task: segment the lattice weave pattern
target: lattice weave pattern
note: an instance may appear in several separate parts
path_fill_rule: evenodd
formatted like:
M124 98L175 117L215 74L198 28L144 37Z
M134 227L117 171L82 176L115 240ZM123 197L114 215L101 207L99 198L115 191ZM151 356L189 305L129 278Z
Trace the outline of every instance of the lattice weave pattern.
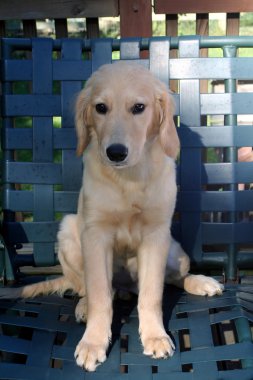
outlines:
M56 262L54 245L59 216L76 210L77 197L81 181L82 165L75 155L76 140L74 131L73 112L75 97L93 71L103 64L113 62L119 51L120 59L136 61L146 66L166 84L172 79L179 81L178 94L174 94L177 109L179 132L182 145L178 173L179 192L177 210L178 217L173 226L173 231L197 265L213 265L225 268L228 278L236 278L236 257L240 258L237 263L243 268L253 264L252 255L244 251L244 244L252 244L252 221L244 216L252 210L253 195L251 191L237 191L239 183L249 184L252 180L252 162L237 162L237 148L248 145L253 137L252 125L237 125L237 115L250 114L253 101L253 94L249 92L237 92L237 80L248 80L252 78L251 70L253 58L237 58L235 47L241 44L253 46L251 38L237 41L237 45L228 47L223 40L215 43L223 49L224 58L199 58L200 48L210 46L209 39L204 43L198 38L172 40L155 38L148 40L97 40L93 41L69 40L54 41L49 39L19 40L5 40L3 47L4 64L3 79L4 96L3 100L4 126L3 148L5 153L5 192L4 207L6 214L4 225L7 244L11 255L13 244L33 242L34 254L28 263L39 265L52 265ZM209 78L212 84L214 79L223 81L225 93L210 93L200 94L200 82ZM169 59L170 47L178 47L179 59ZM12 212L28 213L28 218L17 222ZM26 84L26 90L21 94L14 90L20 82ZM141 49L149 50L149 59L140 59ZM21 257L15 258L16 265L23 265ZM23 118L28 119L28 128L22 125Z
M73 378L78 379L90 378L99 379L136 379L141 376L146 379L167 379L170 375L174 380L201 379L205 373L205 379L252 379L253 368L247 368L252 362L252 343L248 341L240 342L237 336L234 343L228 346L224 342L225 335L231 328L236 330L237 321L248 317L252 318L252 305L253 295L252 288L243 287L239 289L227 289L223 296L212 298L204 298L186 295L182 295L174 288L166 289L164 300L166 305L165 322L176 344L176 352L172 358L165 360L150 359L142 354L142 349L138 335L138 319L136 310L133 302L119 301L115 302L115 318L113 324L113 340L107 361L94 374L86 373L76 366L73 354L75 347L83 332L84 326L76 323L74 319L74 307L76 302L71 299L61 299L57 297L46 297L27 302L22 301L13 303L0 301L1 314L0 319L2 330L0 338L1 359L0 366L0 377L16 379L54 379L59 376L63 379Z

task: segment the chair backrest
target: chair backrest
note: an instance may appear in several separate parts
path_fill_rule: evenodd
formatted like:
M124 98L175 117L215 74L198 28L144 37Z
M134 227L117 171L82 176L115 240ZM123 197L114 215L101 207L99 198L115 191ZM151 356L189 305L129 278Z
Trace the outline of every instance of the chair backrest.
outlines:
M177 208L172 232L182 244L197 267L216 268L224 269L229 279L236 277L237 268L248 268L253 265L253 224L250 213L253 209L253 190L238 191L239 183L249 185L253 180L253 162L238 162L237 155L238 147L253 146L253 123L238 116L253 114L253 89L244 82L253 79L253 57L237 58L237 47L253 47L253 38L248 37L228 38L200 38L196 36L187 38L113 39L86 40L66 39L61 40L41 39L2 39L2 75L3 87L2 106L3 128L2 148L4 156L3 189L3 236L15 271L22 265L48 266L56 264L55 242L59 219L63 214L75 212L82 173L82 161L75 156L76 142L73 113L75 98L92 72L105 63L110 63L117 59L136 60L147 67L166 84L171 80L178 80L178 93L174 94L176 105L176 120L182 148L178 162L178 182L179 188ZM200 58L200 50L207 47L219 49L219 58ZM27 243L33 246L32 255L16 254L18 248ZM208 91L200 94L200 83L208 79ZM178 58L170 59L170 49L178 49Z

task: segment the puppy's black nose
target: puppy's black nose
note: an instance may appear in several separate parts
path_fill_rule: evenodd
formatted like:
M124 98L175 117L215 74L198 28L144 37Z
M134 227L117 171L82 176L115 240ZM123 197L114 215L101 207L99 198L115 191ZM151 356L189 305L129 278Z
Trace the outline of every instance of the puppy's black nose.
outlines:
M121 144L112 144L106 149L106 153L110 161L115 162L121 162L125 160L128 154L128 148L125 146Z

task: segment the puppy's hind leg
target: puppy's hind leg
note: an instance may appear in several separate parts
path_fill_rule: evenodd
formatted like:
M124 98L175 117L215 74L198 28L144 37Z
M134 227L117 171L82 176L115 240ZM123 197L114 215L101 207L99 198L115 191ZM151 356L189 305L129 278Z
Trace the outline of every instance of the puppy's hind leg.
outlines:
M79 232L78 225L78 216L75 214L69 214L64 217L60 225L60 228L57 236L59 244L58 256L62 269L64 275L69 281L72 285L72 289L82 297L86 295L85 287L84 270L84 266L83 257L81 251L81 245Z
M0 298L7 298L11 299L18 298L32 298L41 295L46 295L54 293L62 295L68 290L72 290L77 293L83 298L85 295L84 274L83 267L83 263L80 250L80 240L78 237L78 232L76 219L76 215L68 215L61 221L60 230L58 234L59 248L58 256L63 270L63 276L18 288L0 288Z
M168 257L166 269L166 273L165 282L169 284L173 284L183 289L191 294L205 296L221 295L225 287L216 280L211 277L206 276L202 275L195 275L189 273L190 265L190 260L188 256L184 251L179 243L172 239L171 246Z
M80 237L78 226L78 215L71 214L64 217L61 223L60 228L58 235L59 247L59 254L58 254L60 263L61 263L64 275L68 278L72 285L72 289L81 297L78 302L75 311L76 322L85 322L87 318L87 302L85 285L84 268L83 258L81 250L81 246Z

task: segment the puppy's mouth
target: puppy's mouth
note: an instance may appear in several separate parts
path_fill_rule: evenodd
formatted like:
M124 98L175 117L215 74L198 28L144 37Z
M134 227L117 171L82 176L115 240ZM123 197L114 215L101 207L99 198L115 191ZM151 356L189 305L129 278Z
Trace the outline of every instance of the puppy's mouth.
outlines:
M117 169L122 169L129 166L127 161L123 163L108 163L109 165Z
M120 169L119 170L124 168L129 167L129 161L127 160L122 161L124 162L114 162L110 161L107 157L102 156L101 158L104 165L112 167L116 169Z

